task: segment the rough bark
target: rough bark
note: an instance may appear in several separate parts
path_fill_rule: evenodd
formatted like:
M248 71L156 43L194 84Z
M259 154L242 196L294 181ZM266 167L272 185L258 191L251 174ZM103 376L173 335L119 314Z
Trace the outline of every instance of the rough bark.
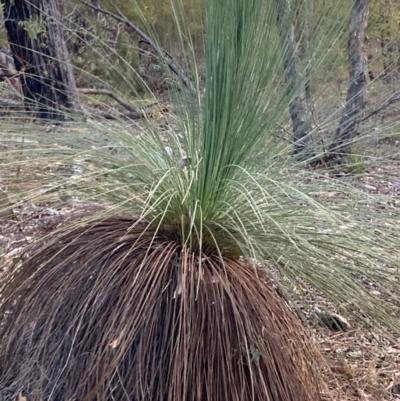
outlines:
M329 149L329 160L335 164L341 164L346 160L346 156L351 152L351 144L356 132L356 127L362 111L365 102L367 78L368 73L367 68L367 56L364 50L364 45L369 13L370 0L356 0L352 8L350 26L350 35L348 41L348 62L349 76L348 87L345 106L334 140Z
M0 50L0 81L4 81L9 84L10 88L12 88L16 93L19 97L22 93L22 90L18 72L16 71L15 66L14 59L9 55L3 51Z
M25 103L27 108L34 111L37 117L44 119L65 119L67 113L82 111L76 89L73 73L59 20L62 1L50 0L1 0L4 12L5 25L16 68L20 73L23 93L25 97Z
M292 122L293 131L294 153L299 155L302 160L306 160L313 156L311 132L311 123L307 115L307 109L303 97L303 87L302 78L298 70L298 53L295 40L295 33L293 24L291 22L290 12L291 13L289 0L278 0L278 20L279 32L284 52L284 68L285 78L288 94L291 98L289 105L289 111ZM293 88L296 88L293 95Z

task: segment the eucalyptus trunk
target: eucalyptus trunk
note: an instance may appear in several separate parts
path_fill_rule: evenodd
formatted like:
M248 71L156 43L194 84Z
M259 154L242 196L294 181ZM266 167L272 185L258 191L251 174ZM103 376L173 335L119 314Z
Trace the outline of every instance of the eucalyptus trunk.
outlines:
M353 6L351 14L350 31L350 35L348 41L348 59L349 79L345 106L334 140L329 148L330 153L329 157L332 162L339 164L343 163L347 155L351 153L351 145L356 133L357 119L360 115L364 106L365 102L368 71L367 66L367 56L364 50L364 45L369 14L370 0L356 0Z
M306 160L313 156L312 146L311 127L310 120L307 115L307 108L303 96L303 80L298 70L298 54L297 45L295 39L295 32L291 16L291 9L289 0L278 0L278 21L279 33L284 51L284 66L285 80L287 84L288 95L291 99L289 103L289 111L292 123L293 131L294 154L298 154L302 160Z
M43 119L60 120L65 118L67 112L82 112L77 94L74 77L60 21L62 1L46 0L1 0L3 7L5 25L10 46L15 62L16 68L20 73L23 92L27 109L33 110L37 117Z

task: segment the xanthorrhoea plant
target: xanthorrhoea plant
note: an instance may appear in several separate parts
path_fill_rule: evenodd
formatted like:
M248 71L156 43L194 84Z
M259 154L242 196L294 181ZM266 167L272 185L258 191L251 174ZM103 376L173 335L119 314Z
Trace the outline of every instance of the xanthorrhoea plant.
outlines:
M388 217L360 191L345 183L305 171L303 176L294 173L300 166L290 162L284 145L271 134L300 88L298 82L287 89L282 69L285 52L276 25L278 3L260 0L206 1L206 86L203 98L198 81L196 94L174 93L179 130L161 139L156 126L149 121L133 130L121 123L93 124L63 130L63 136L36 136L35 142L27 142L24 155L29 161L82 163L88 171L65 185L90 199L106 201L104 213L74 223L36 245L27 258L2 278L2 284L0 370L4 398L21 394L29 399L70 400L319 400L320 380L314 364L319 356L287 304L272 285L267 270L261 269L255 260L276 265L288 278L312 284L333 300L366 318L371 316L397 330L399 326L388 307L366 291L356 275L363 275L388 292L388 302L396 300L397 283L390 278L390 269L399 261L395 241L382 235ZM328 15L316 24L322 31L311 43L317 55L323 43L339 36L346 22L339 23ZM337 193L337 202L324 204L312 198L314 193ZM315 70L328 58L329 52L311 63ZM184 150L188 161L183 169L179 164L179 151ZM174 7L176 18L181 25L181 7ZM174 151L171 159L166 143ZM16 165L26 162L17 158Z

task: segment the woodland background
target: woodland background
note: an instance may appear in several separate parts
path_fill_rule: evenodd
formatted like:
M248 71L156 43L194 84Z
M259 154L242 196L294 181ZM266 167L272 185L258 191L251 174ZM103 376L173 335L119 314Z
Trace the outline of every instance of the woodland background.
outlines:
M112 87L117 91L131 96L144 88L138 82L136 88L128 87L121 79L121 74L129 75L132 80L132 68L138 71L152 90L162 90L163 83L160 77L160 69L153 60L146 60L146 44L126 25L105 14L93 10L78 0L70 0L63 5L63 23L68 33L66 38L72 64L77 68L75 76L78 87ZM395 0L371 0L365 49L369 62L369 77L387 83L396 83L400 78L400 40L398 34L400 27L400 3ZM172 53L178 61L182 61L182 51L175 28L174 14L169 0L137 0L144 15L140 16L130 2L118 0L108 1L91 0L91 5L116 14L116 7L130 21L140 27L144 16L161 42L162 47ZM337 11L333 1L331 12L322 0L307 0L298 17L295 29L296 39L305 48L312 35L310 28L317 19L322 8L324 13L329 12L332 19L341 23L346 16ZM330 82L341 96L346 89L348 59L344 42L338 42L337 57L334 64L327 69L322 76L313 76L311 80L311 90L321 82ZM203 56L203 20L201 0L184 0L185 16L185 23L189 31L199 59ZM0 46L7 47L8 43L5 27L2 23L0 30Z

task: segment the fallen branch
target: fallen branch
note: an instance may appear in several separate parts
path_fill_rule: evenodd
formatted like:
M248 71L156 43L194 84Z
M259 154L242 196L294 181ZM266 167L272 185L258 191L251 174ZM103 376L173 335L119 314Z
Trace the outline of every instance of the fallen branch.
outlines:
M123 99L110 90L105 89L83 88L77 88L78 92L84 94L101 95L105 95L110 97L116 101L124 107L124 108L133 113L139 113L138 110L137 110L130 105Z
M0 99L0 107L18 107L23 106L23 102L19 101L15 101L10 99Z
M162 112L169 112L171 108L168 104L163 106L162 107L163 102L157 101L153 103L146 105L139 109L134 108L123 99L110 90L105 89L87 88L78 88L77 91L82 94L101 95L109 96L116 101L125 108L128 112L123 114L123 116L133 120L149 117L153 110L151 109L155 106L160 106L159 111ZM109 119L114 119L115 117L108 113L101 112L103 117Z
M107 10L104 10L94 5L89 3L84 0L79 1L84 4L88 7L98 12L102 13L111 17L117 21L122 22L133 30L139 37L156 51L166 62L170 70L179 77L179 78L188 89L193 96L196 95L196 90L191 81L184 71L174 60L171 54L165 50L160 48L156 43L139 28L125 17L121 11L115 6L118 14L113 13Z

